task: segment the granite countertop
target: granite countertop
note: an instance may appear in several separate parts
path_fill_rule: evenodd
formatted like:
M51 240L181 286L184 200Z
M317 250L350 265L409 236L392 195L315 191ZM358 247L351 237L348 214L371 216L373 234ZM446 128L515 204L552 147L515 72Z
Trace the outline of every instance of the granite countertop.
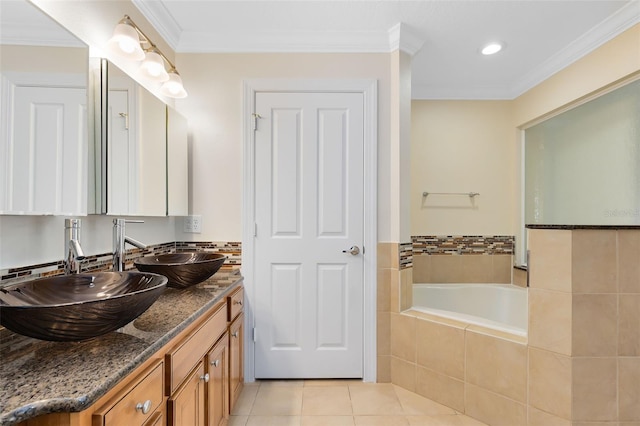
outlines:
M629 229L640 229L640 225L565 225L543 224L527 224L525 227L529 229L545 229L568 230L615 230L620 229L624 230Z
M19 335L0 327L0 425L11 425L40 415L57 412L76 412L84 410L135 369L243 281L238 269L222 269L209 279L193 287L183 290L168 288L146 312L123 328L100 337L80 342L47 342Z

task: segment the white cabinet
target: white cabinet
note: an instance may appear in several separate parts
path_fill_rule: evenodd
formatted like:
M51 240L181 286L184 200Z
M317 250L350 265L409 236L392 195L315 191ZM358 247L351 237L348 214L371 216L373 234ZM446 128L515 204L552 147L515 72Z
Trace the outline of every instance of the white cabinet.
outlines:
M2 76L1 101L0 172L0 214L65 215L85 215L87 211L87 106L86 76L69 74L49 74L4 72Z
M188 126L187 119L181 115L171 107L167 107L167 216L184 216L188 215L188 149L187 140Z

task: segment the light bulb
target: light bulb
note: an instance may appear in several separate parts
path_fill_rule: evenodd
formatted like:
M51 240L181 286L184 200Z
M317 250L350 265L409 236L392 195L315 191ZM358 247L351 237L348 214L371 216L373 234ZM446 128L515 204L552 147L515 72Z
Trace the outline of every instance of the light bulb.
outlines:
M177 73L174 69L169 72L169 78L162 86L160 90L161 93L166 96L176 98L183 98L187 96L187 93L183 86L181 77Z
M169 76L165 69L164 60L154 47L153 49L146 52L145 58L141 66L140 71L147 77L155 81L163 82L169 79Z
M503 49L503 45L500 43L491 43L482 48L481 53L484 55L491 55L496 53Z
M108 49L114 54L127 59L138 61L144 59L145 54L141 47L138 32L134 27L126 23L120 23L115 27L113 35L107 44Z

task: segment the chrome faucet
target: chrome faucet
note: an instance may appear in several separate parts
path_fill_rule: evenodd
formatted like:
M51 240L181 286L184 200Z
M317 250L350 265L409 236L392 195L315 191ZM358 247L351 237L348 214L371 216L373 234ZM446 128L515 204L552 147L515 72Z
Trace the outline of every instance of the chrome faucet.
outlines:
M113 271L124 271L125 263L125 244L127 243L141 249L145 249L146 245L132 238L126 236L125 229L125 223L145 223L141 220L136 220L114 219L113 222L114 225L113 230Z
M80 244L80 237L81 219L65 219L65 246L64 271L65 275L80 273L81 267L80 261L85 258L84 253Z

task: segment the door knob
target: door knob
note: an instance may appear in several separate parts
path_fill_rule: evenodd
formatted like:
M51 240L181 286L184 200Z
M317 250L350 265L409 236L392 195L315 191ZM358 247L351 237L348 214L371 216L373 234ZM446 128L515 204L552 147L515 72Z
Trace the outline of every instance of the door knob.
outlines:
M348 253L355 256L356 254L357 256L360 252L360 251L359 247L354 245L350 249L341 251L344 253Z

